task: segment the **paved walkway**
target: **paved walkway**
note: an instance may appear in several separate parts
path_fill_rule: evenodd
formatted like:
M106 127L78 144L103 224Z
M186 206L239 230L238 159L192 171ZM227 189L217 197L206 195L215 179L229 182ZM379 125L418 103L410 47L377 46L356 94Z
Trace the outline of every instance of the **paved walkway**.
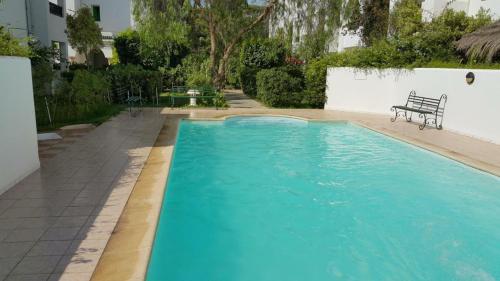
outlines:
M224 94L227 101L229 105L229 107L234 108L265 108L264 106L257 101L248 97L240 90L224 90Z
M0 280L89 280L92 274L133 188L152 147L165 120L157 109L146 109L136 117L130 117L128 113L121 114L78 139L59 153L41 159L41 168L5 193L0 196Z

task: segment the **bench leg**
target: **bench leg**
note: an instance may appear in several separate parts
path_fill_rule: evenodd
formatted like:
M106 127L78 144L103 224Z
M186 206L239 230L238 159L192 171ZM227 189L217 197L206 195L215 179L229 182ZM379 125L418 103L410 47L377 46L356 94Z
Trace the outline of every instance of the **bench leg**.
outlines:
M438 123L438 117L439 117L437 113L436 115L436 129L441 130L443 129L442 124L443 118L441 115L440 120L439 125Z
M402 111L397 111L399 110L393 107L392 106L390 110L393 112L395 112L395 113L394 117L392 117L390 118L391 122L395 122L399 115L399 113Z
M423 124L419 125L419 129L422 130L426 127L427 123L427 118L426 114L420 114L419 117L424 118L424 120Z
M406 111L405 112L405 117L407 122L411 122L412 120L412 112L410 112L409 118Z

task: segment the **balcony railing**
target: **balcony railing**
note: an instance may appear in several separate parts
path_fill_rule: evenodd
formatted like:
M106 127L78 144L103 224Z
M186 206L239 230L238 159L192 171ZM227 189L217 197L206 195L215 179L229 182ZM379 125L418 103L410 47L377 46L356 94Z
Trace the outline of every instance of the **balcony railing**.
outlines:
M49 10L51 14L61 17L63 17L63 7L60 6L53 3L49 2Z

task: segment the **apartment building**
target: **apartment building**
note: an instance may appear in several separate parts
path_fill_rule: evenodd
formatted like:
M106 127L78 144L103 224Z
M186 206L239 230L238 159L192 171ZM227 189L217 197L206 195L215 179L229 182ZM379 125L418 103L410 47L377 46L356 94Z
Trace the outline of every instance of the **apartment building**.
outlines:
M118 33L128 28L134 28L134 22L132 12L132 0L66 0L67 4L66 8L68 14L74 14L75 11L82 7L89 7L92 11L95 20L102 29L102 34L104 46L101 49L106 59L111 59L112 55L113 39ZM68 49L70 60L76 60L77 56L76 52L70 47Z
M500 19L500 0L422 0L423 21L429 21L436 16L440 15L445 8L449 8L459 11L464 11L470 16L476 15L481 8L489 11L495 19ZM300 44L307 32L303 26L299 26L300 18L306 14L304 7L298 8L293 1L283 0L283 4L288 7L287 11L277 17L270 20L269 27L270 36L276 36L278 32L291 30L293 34L292 37L292 44L293 48L297 48ZM329 52L340 52L346 49L356 47L362 46L362 42L359 35L348 32L341 28L331 31L336 36L333 36L327 47ZM389 9L391 10L399 0L391 0Z
M429 21L433 18L441 14L445 8L450 8L457 11L464 11L467 15L472 16L476 15L481 9L489 10L492 16L496 19L500 19L500 0L426 0L422 2L423 18L425 21Z
M41 42L42 46L51 47L58 51L58 56L55 60L56 64L60 64L64 68L67 61L67 49L68 43L67 36L65 32L66 28L66 15L65 0L4 0L0 5L0 25L5 26L7 30L17 38L21 38L32 37Z

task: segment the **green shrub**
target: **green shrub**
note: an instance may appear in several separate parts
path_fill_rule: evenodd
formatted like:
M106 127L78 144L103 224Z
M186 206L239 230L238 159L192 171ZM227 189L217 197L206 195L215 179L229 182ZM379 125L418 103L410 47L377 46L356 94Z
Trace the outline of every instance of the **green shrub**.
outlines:
M4 30L4 26L0 26L0 56L9 56L30 57L30 50L27 46L23 46L19 40L14 37L6 30Z
M185 85L187 80L187 76L182 65L177 65L176 67L170 68L163 68L163 67L159 69L163 77L164 82L167 87L176 86L180 86Z
M110 66L107 71L106 74L111 82L113 89L124 88L130 91L131 95L137 96L141 95L146 101L151 100L156 94L156 90L160 91L162 88L162 73L159 71L146 70L142 68L142 66L130 64L124 65L119 64L119 65ZM119 96L113 96L113 101L118 102L119 100Z
M141 64L142 62L140 55L140 37L137 31L133 30L129 28L124 31L120 32L114 39L114 45L120 64Z
M259 71L259 68L254 67L242 66L240 70L240 79L241 87L244 93L249 96L252 97L256 97L257 93L257 91L256 76Z
M240 80L240 69L239 58L236 56L232 56L228 62L228 64L226 72L226 86L232 87L235 88L239 88L241 87Z
M191 88L200 87L207 87L212 86L212 84L209 66L209 60L206 56L202 55L197 55L193 54L186 57L182 62L182 68L185 73L186 77L186 85Z
M110 87L110 84L102 75L83 70L75 71L73 80L71 84L72 88L72 92L75 98L76 103L87 104L92 104L97 103L104 102L106 96Z
M262 38L258 38L256 39L251 39L244 42L241 48L240 55L240 81L243 92L247 95L253 97L257 95L256 77L257 73L260 69L265 69L282 66L284 65L287 53L287 50L282 41L276 39Z
M53 124L67 124L79 122L94 122L103 117L117 113L115 106L110 103L110 95L109 97L110 84L101 73L95 73L85 70L76 70L72 82L68 82L66 79L57 80L54 92L49 95L43 95L35 94L35 110L38 128L48 127L51 119ZM50 112L50 119L47 109L47 105Z
M78 63L74 63L70 64L68 68L69 68L70 71L83 70L88 70L89 68L86 64Z
M280 41L276 39L264 38L254 38L244 42L241 48L240 55L240 65L250 67L255 67L263 69L281 66L285 63L285 59L287 54L287 51L284 44Z
M218 108L227 108L228 106L227 102L224 96L221 92L217 92L214 99L213 100L214 105Z
M302 105L302 100L303 80L298 77L294 77L284 68L273 68L261 70L257 73L257 98L265 104L272 107L298 107Z

